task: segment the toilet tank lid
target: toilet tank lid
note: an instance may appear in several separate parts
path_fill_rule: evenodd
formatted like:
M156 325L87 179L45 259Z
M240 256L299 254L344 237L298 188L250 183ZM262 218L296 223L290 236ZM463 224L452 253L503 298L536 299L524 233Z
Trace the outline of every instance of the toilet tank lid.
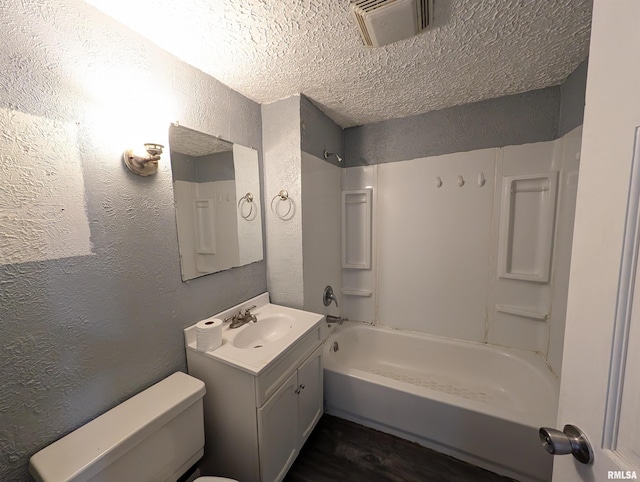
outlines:
M77 481L86 480L102 470L156 430L181 413L204 395L205 387L203 382L181 372L177 372L120 404L88 423L43 449L31 457L28 469L37 481Z

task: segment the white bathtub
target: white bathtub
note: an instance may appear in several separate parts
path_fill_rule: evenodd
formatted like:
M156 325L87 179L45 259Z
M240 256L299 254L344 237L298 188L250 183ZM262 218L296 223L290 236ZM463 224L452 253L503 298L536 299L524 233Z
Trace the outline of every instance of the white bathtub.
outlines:
M551 481L552 457L543 450L538 438L538 427L543 426L555 427L559 383L539 355L528 352L355 323L346 322L329 337L324 348L324 378L325 412L414 441L422 445L521 481ZM333 351L337 342L338 352Z

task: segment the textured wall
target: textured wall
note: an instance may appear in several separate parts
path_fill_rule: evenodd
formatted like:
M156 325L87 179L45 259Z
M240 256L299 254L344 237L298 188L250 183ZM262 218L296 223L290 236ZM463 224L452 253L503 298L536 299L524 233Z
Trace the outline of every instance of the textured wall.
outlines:
M474 103L408 117L345 129L345 154L347 167L411 159L495 147L551 140L557 136L560 90L558 86Z
M0 235L0 264L9 264L91 254L90 231L85 207L82 165L77 148L78 126L73 123L62 123L7 109L0 108L0 124L4 126L3 135L5 141L0 146L0 177L3 181L0 185L0 217L2 224Z
M318 215L316 203L325 204L323 198L334 190L339 199L339 171L323 169L325 149L343 156L343 130L329 118L304 95L297 95L262 106L266 197L269 206L265 212L267 247L267 271L268 287L272 301L295 307L310 309L324 313L327 309L318 310L316 305L310 298L321 299L323 287L330 282L339 291L339 269L330 269L331 263L326 266L326 253L320 253L317 248L323 246L323 239L338 242L330 250L339 246L339 224L328 228L323 217ZM274 211L277 207L284 214L288 209L287 201L275 200L271 210L271 201L281 189L287 190L293 203L292 215L280 220ZM341 166L334 155L326 162ZM339 211L330 217L334 221L340 219ZM339 252L335 252L334 262L339 263ZM336 185L330 186L332 178ZM324 233L317 236L316 230ZM302 161L306 155L307 163Z
M186 369L182 329L196 321L266 290L266 264L262 262L181 283L168 154L163 155L158 175L141 179L125 170L119 156L129 140L140 139L147 127L158 142L166 142L169 118L177 119L180 124L260 149L261 143L260 106L156 47L79 0L7 0L0 5L3 28L0 32L0 132L13 132L20 123L41 138L2 136L0 142L1 161L20 159L19 167L29 171L33 186L47 186L39 201L54 200L61 209L66 207L61 200L78 205L80 212L64 220L64 228L73 234L73 241L61 246L62 252L49 250L47 243L57 236L57 231L43 230L44 240L36 242L40 257L28 262L12 262L0 267L0 481L28 481L27 460L33 453L173 371ZM0 169L4 188L0 192L0 210L8 205L8 185L26 186L20 179L6 177L6 169ZM69 154L80 160L73 175L65 175ZM32 163L23 155L15 156L15 148L31 149ZM15 224L1 212L2 233ZM60 135L58 130L70 126L78 132L69 138ZM22 237L23 249L34 244L32 236ZM85 229L90 231L90 245L85 242ZM45 139L50 151L45 156Z
M300 96L297 95L262 106L264 173L265 217L267 273L268 288L273 302L299 308L304 307L302 232L302 206ZM290 200L284 201L273 198L282 190L287 190ZM276 216L277 210L283 218Z

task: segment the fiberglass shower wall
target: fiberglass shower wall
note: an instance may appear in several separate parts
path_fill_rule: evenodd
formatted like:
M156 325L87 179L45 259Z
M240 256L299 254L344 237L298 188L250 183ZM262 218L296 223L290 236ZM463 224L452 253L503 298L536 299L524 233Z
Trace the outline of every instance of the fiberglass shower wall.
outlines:
M347 169L342 173L342 191L372 188L372 261L370 270L342 266L343 302L341 314L355 320L372 322L391 327L478 342L483 342L541 352L558 374L560 369L581 133L580 127L558 140L498 148L485 149Z

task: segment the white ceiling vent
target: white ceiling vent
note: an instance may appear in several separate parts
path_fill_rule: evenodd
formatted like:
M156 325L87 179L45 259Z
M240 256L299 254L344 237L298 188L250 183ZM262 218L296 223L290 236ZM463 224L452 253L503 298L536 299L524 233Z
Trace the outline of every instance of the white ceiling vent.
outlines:
M364 43L369 46L377 47L410 37L417 34L431 24L433 20L433 0L352 0L350 6Z

